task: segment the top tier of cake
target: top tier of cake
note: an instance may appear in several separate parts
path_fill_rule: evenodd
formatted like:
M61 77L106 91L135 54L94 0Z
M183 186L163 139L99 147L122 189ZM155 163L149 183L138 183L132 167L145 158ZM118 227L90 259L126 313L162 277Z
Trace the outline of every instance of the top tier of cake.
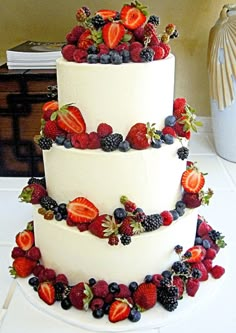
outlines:
M164 124L165 117L172 114L173 103L174 81L175 59L173 55L170 55L165 59L148 63L132 63L117 65L90 64L86 63L79 64L61 59L57 59L57 73L59 105L61 106L66 104L73 103L79 108L83 115L87 126L87 132L96 131L98 124L104 122L110 124L115 132L121 133L125 136L133 125L138 122L148 123L156 123L156 128L162 129Z

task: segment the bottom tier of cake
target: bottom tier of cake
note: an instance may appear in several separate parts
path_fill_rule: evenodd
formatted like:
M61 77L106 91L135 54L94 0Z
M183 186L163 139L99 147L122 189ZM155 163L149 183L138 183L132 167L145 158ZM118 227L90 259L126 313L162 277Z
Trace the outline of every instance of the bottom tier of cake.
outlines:
M186 250L193 245L196 233L197 210L187 210L183 216L168 226L162 226L158 230L150 232L145 232L139 235L132 236L132 241L129 245L125 246L121 244L114 246L109 245L107 239L103 239L96 237L87 231L81 232L75 227L71 227L67 226L65 221L45 220L43 216L38 213L36 205L34 213L34 220L35 240L36 246L40 248L43 264L47 267L53 268L58 273L65 273L70 283L74 284L80 281L87 281L92 277L98 280L103 279L109 282L115 281L115 282L127 284L133 281L141 282L147 274L151 274L160 273L170 267L173 262L178 260L178 256L174 251L174 247L179 244Z

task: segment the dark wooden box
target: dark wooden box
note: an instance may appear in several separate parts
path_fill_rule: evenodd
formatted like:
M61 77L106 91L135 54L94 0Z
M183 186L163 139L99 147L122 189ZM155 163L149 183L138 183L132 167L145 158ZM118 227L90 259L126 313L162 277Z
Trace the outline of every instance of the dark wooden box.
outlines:
M56 70L8 70L6 65L0 66L0 176L6 176L10 177L21 176L27 177L43 175L43 165L41 152L33 140L34 135L39 133L42 108L43 103L51 99L50 92L50 87L56 86Z

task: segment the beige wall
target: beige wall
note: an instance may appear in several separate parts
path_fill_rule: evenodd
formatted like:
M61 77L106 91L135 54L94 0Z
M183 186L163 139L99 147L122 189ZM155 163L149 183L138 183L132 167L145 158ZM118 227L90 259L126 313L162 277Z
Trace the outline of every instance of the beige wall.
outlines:
M176 56L176 78L175 97L183 96L187 98L188 102L196 108L199 115L204 116L210 116L206 61L207 46L209 30L215 22L223 5L225 4L225 0L175 0L155 1L147 0L143 1L149 8L150 13L159 15L161 19L161 24L160 28L164 29L165 24L172 22L176 24L180 33L180 37L172 43L172 51ZM76 24L75 18L75 12L77 8L86 4L93 12L97 9L108 8L119 10L123 3L127 3L130 1L122 0L107 1L105 0L66 0L0 0L0 60L5 61L5 50L25 40L63 41L67 32Z

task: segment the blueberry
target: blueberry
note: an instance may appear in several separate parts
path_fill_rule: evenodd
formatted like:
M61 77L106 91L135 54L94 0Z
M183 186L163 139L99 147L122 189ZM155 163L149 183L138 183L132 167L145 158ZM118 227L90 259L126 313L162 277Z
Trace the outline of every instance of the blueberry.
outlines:
M95 64L99 62L99 55L95 54L88 54L87 58L87 62L91 64Z
M161 147L161 143L162 144L160 139L154 139L156 138L152 139L151 145L153 148L157 148L157 149Z
M93 44L94 45L89 46L87 50L87 53L90 54L97 54L98 52L98 51L97 47Z
M210 242L206 239L202 241L202 244L205 249L209 249L211 246Z
M108 314L109 313L110 305L109 303L104 303L103 310L104 310L104 314Z
M138 209L137 207L133 213L134 215L138 213L143 213L144 212L142 208L138 207Z
M119 151L123 152L127 152L131 148L129 142L125 140L123 141L119 144L118 150L119 148Z
M170 279L172 275L172 272L168 270L166 270L162 272L162 276L167 279Z
M58 205L58 211L62 214L67 214L67 205L64 203L62 203Z
M100 63L103 64L109 64L111 62L110 57L110 55L108 54L102 54L100 57Z
M33 287L37 287L39 285L39 281L37 277L31 277L28 281L29 285Z
M196 237L195 240L195 245L202 245L203 243L203 241L201 237Z
M69 298L70 297L65 297L61 302L61 307L65 310L67 310L71 308L72 306L71 302Z
M64 143L63 143L65 148L67 148L68 149L73 147L71 142L70 139L65 139Z
M94 317L95 318L99 319L103 317L104 315L104 311L101 307L100 309L95 309L92 313Z
M138 286L138 283L134 281L130 283L129 285L129 289L131 292L135 292L133 291L137 290Z
M61 282L56 282L54 286L56 292L61 293L63 293L65 289L65 287L63 283Z
M148 283L152 282L152 275L148 274L150 275L146 275L144 279L144 282Z
M179 218L179 214L177 210L175 209L173 210L171 210L170 213L172 214L173 218L173 220L177 220Z
M128 317L128 319L132 322L136 322L140 320L141 319L141 315L140 310L139 312L136 308L132 308Z
M163 140L164 138L164 142L169 145L174 143L174 137L173 136L169 134L165 134Z
M109 284L109 290L111 293L115 293L120 291L120 287L119 286L116 282L113 282Z
M122 64L123 60L122 56L117 52L115 54L114 52L111 56L111 63L114 64L119 65L117 64Z
M116 220L120 222L127 216L127 213L125 209L121 208L117 208L113 211L115 212L113 213Z
M131 62L130 61L130 52L127 50L122 50L120 53L121 57L122 56L124 64L125 63Z
M55 143L59 145L63 145L65 140L65 136L61 135L57 135L59 136L56 136L55 141Z
M63 215L59 212L58 211L55 215L56 222L57 221L62 221L63 219Z
M96 284L96 279L92 278L90 278L88 282L89 282L89 286L91 287Z
M168 126L173 127L175 125L176 121L176 117L172 115L171 115L167 117L166 116L165 122L165 126Z

